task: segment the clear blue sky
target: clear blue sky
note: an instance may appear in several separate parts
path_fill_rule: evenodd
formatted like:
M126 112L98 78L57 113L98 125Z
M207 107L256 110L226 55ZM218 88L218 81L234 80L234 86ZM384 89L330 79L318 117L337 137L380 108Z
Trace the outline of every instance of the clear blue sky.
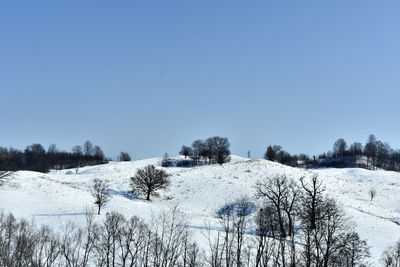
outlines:
M394 148L400 148L399 100L400 96L400 1L374 0L331 1L291 0L208 0L70 1L0 1L0 146L22 148L34 142L47 146L55 142L60 149L68 150L88 139L102 147L107 156L115 158L121 150L130 152L134 159L178 153L181 144L189 144L196 139L217 135L230 138L232 153L245 156L250 149L253 157L262 157L268 144L279 144L292 153L304 152L311 155L331 149L333 142L341 136L349 142L358 141L364 143L371 132L380 140L389 142Z

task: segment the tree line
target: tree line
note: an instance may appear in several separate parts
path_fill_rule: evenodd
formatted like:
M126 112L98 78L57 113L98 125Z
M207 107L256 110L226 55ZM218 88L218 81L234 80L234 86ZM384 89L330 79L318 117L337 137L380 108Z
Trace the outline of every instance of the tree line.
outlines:
M89 141L84 142L83 146L78 145L73 147L71 152L60 151L54 143L50 145L47 150L40 144L33 144L28 146L22 151L17 149L0 147L0 170L7 171L28 170L42 172L47 172L51 169L60 169L73 168L106 163L107 160L101 148Z
M319 165L326 165L324 166L335 165L341 167L349 167L347 166L361 167L371 169L382 168L387 170L400 171L400 150L391 148L391 147L387 142L383 142L377 139L372 133L368 138L364 146L359 142L355 142L348 146L347 142L342 138L339 139L334 143L332 151L323 154L319 156Z
M278 162L287 165L294 167L318 168L319 167L358 167L370 169L382 168L387 170L400 171L400 150L391 148L391 147L387 142L383 142L377 139L374 134L370 134L364 146L361 142L354 142L348 145L344 138L339 138L333 145L332 150L310 158L307 154L293 155L283 150L281 145L272 145L268 146L264 156L265 159Z
M86 213L86 227L80 228L70 223L66 225L61 233L56 233L49 227L43 226L38 229L32 224L23 219L18 220L11 214L0 213L0 266L15 267L33 266L38 267L64 266L69 267L102 266L120 266L124 267L137 266L198 266L199 249L197 244L193 241L184 216L175 207L170 210L154 216L149 224L135 216L128 218L116 212L107 213L104 220L96 224L93 213Z

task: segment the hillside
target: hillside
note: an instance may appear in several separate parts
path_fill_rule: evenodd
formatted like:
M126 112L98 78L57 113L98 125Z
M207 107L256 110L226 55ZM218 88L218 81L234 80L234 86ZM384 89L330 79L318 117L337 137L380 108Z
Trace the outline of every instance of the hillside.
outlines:
M35 220L36 224L49 224L55 229L61 229L69 220L84 226L86 212L95 208L90 190L94 178L110 179L112 197L110 203L102 210L102 214L96 219L101 220L107 211L118 211L126 216L135 215L149 220L152 213L178 204L190 219L190 226L197 231L196 237L203 238L199 233L208 222L217 227L218 223L215 219L215 213L218 208L240 196L248 196L253 202L258 203L254 196L256 181L277 174L284 174L295 180L311 174L307 170L293 168L265 160L251 160L233 156L231 162L223 165L202 166L191 168L165 168L171 175L171 187L149 202L128 193L130 177L134 175L137 169L150 164L160 165L161 159L157 158L127 162L114 162L104 165L80 168L77 174L72 170L53 171L47 174L25 171L19 171L0 188L0 208L17 216ZM354 168L346 169L331 169L315 170L324 182L327 194L336 198L344 208L347 216L355 223L355 228L363 239L367 239L371 248L372 260L377 266L382 252L400 238L400 173L384 171L372 171ZM377 194L373 201L370 201L368 191L372 188L376 189Z

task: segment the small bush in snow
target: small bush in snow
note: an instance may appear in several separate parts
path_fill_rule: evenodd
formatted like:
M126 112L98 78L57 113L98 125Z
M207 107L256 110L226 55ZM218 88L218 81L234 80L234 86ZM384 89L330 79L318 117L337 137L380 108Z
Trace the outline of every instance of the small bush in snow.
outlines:
M172 166L172 161L169 157L168 153L165 153L163 157L161 165L163 166L161 167L168 167Z
M372 187L369 191L370 201L372 201L376 195L376 190L373 188Z

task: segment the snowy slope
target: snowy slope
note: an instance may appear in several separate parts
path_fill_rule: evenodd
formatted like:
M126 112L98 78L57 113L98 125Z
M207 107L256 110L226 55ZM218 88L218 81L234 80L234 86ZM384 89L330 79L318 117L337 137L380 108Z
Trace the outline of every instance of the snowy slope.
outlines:
M134 175L137 169L150 164L160 165L161 159L157 158L128 162L114 162L104 165L80 168L77 174L72 170L54 171L46 174L24 171L17 172L0 190L0 208L17 216L35 220L36 224L49 224L55 229L62 229L63 225L70 221L84 226L86 212L95 208L90 191L92 180L96 178L108 179L111 184L112 199L97 219L101 220L107 211L117 211L127 216L135 215L149 220L151 213L177 204L187 214L193 229L201 229L208 223L219 226L214 218L216 210L228 202L242 196L248 196L252 201L257 202L254 196L256 181L277 174L284 174L295 180L310 173L304 170L293 168L265 160L251 160L233 156L230 163L222 165L201 166L192 168L165 168L171 175L171 186L168 190L162 191L159 197L147 202L128 193L130 177ZM326 186L326 192L337 199L343 206L347 214L355 223L355 227L363 239L367 239L376 265L379 261L382 251L400 239L400 226L394 222L400 222L400 173L384 171L371 171L360 169L322 169L313 171L319 173ZM369 200L368 190L375 187L377 195L373 201Z

